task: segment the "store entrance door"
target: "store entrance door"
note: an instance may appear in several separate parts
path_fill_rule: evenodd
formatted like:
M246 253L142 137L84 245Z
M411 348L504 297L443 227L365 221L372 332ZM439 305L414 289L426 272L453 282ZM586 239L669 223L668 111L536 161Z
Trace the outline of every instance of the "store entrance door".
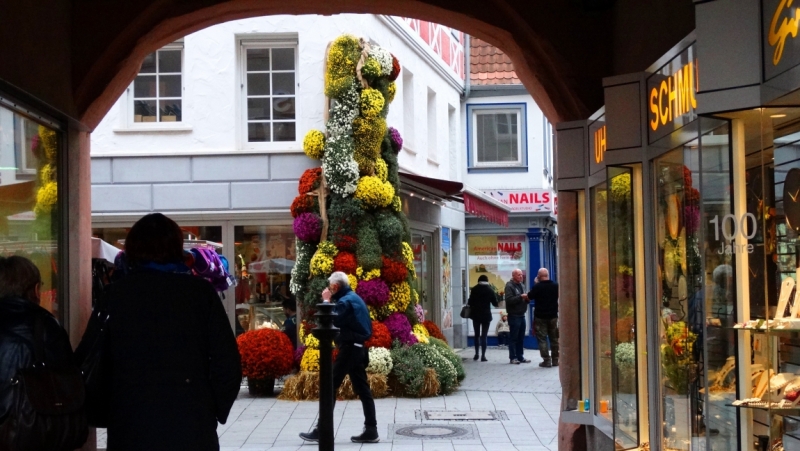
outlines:
M438 310L436 307L436 295L433 289L433 257L432 234L426 232L412 231L412 236L411 245L414 256L414 262L417 278L414 287L420 295L420 302L425 312L425 319L440 324L438 317Z

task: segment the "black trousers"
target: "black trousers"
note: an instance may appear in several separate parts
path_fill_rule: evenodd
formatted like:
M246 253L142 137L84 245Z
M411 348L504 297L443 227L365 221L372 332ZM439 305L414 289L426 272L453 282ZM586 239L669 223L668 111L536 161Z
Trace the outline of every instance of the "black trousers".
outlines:
M475 352L477 356L479 352L479 345L482 349L482 353L485 355L486 350L487 346L487 338L490 322L484 322L473 320Z
M349 375L353 390L359 397L361 401L365 418L365 427L368 429L376 429L377 425L375 405L368 382L366 372L366 368L369 362L368 350L364 347L359 347L352 344L342 344L338 346L338 353L335 361L333 365L333 375L334 393L336 393L341 385L346 375ZM335 395L334 397L334 407L335 405Z

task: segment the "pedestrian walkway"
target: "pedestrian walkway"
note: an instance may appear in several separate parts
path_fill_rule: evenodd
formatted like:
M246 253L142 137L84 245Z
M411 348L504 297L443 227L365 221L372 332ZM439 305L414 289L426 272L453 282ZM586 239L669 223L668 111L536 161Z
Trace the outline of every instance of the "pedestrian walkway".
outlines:
M377 444L355 444L350 441L350 436L359 434L364 426L360 401L338 401L334 412L335 446L337 450L394 451L551 451L557 450L557 427L561 396L557 368L540 368L538 352L529 350L526 357L533 361L528 364L512 365L508 363L507 350L490 348L487 353L488 362L472 361L473 349L459 352L464 359L466 377L458 391L450 395L424 399L388 398L375 400L381 442ZM318 447L315 443L304 444L297 434L311 428L317 419L318 402L298 402L280 401L273 398L252 398L243 388L232 410L227 424L218 427L222 451L246 450L297 451L312 451ZM493 412L501 419L456 421L426 419L423 411ZM395 433L409 430L429 434L425 439L414 438ZM457 429L465 432L456 438L444 438ZM440 426L434 429L415 430L415 426ZM100 444L104 448L105 436L98 434Z

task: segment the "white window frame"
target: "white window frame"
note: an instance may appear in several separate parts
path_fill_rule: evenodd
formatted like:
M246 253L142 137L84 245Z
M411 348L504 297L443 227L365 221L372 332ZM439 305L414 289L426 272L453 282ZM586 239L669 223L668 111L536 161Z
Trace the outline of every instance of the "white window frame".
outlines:
M182 39L155 50L154 53L163 50L179 50L181 53L181 106L182 110L181 115L181 121L169 122L134 122L134 81L129 85L122 97L123 103L120 109L120 127L113 130L114 132L119 133L154 132L187 132L192 130L191 126L187 121L186 86L185 59L184 44Z
M525 128L526 122L524 109L522 106L491 108L483 108L478 105L472 105L470 111L470 138L471 168L515 168L527 166L525 155L526 151L526 137ZM478 160L478 146L477 119L478 115L498 115L501 114L516 114L517 118L517 147L518 151L517 160L504 162L497 161L487 162L482 162Z
M295 153L302 150L302 140L304 125L300 120L302 116L301 110L300 93L299 47L297 34L292 33L282 34L267 34L256 33L237 36L237 55L238 73L236 77L236 100L238 105L236 109L237 149L244 151L259 151L269 153ZM295 141L248 142L246 79L246 49L257 49L274 48L293 48L295 59L295 91L294 95L295 103ZM272 92L272 84L269 91Z
M38 171L38 161L29 162L27 156L27 148L29 144L27 140L27 127L37 127L37 133L39 124L21 115L14 115L14 119L15 155L17 176L22 179L31 178L35 178ZM29 163L33 163L33 167L29 167Z

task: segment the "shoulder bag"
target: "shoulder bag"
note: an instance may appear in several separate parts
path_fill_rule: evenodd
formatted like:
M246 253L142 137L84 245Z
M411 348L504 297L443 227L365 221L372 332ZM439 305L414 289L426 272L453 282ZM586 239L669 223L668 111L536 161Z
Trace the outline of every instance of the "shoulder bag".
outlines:
M97 301L80 343L75 351L75 355L81 371L85 385L86 397L86 411L89 425L98 428L107 428L110 409L111 388L110 371L107 360L104 356L108 321L110 316L106 308L107 297L103 295Z
M461 318L468 319L470 316L471 308L469 304L464 304L461 309L460 316Z
M12 382L12 401L7 418L0 427L0 451L7 451L71 451L81 447L86 441L88 434L87 420L84 410L85 391L80 372L77 368L71 365L60 367L52 365L45 361L44 338L44 320L38 316L34 324L34 362L30 367L19 370Z

